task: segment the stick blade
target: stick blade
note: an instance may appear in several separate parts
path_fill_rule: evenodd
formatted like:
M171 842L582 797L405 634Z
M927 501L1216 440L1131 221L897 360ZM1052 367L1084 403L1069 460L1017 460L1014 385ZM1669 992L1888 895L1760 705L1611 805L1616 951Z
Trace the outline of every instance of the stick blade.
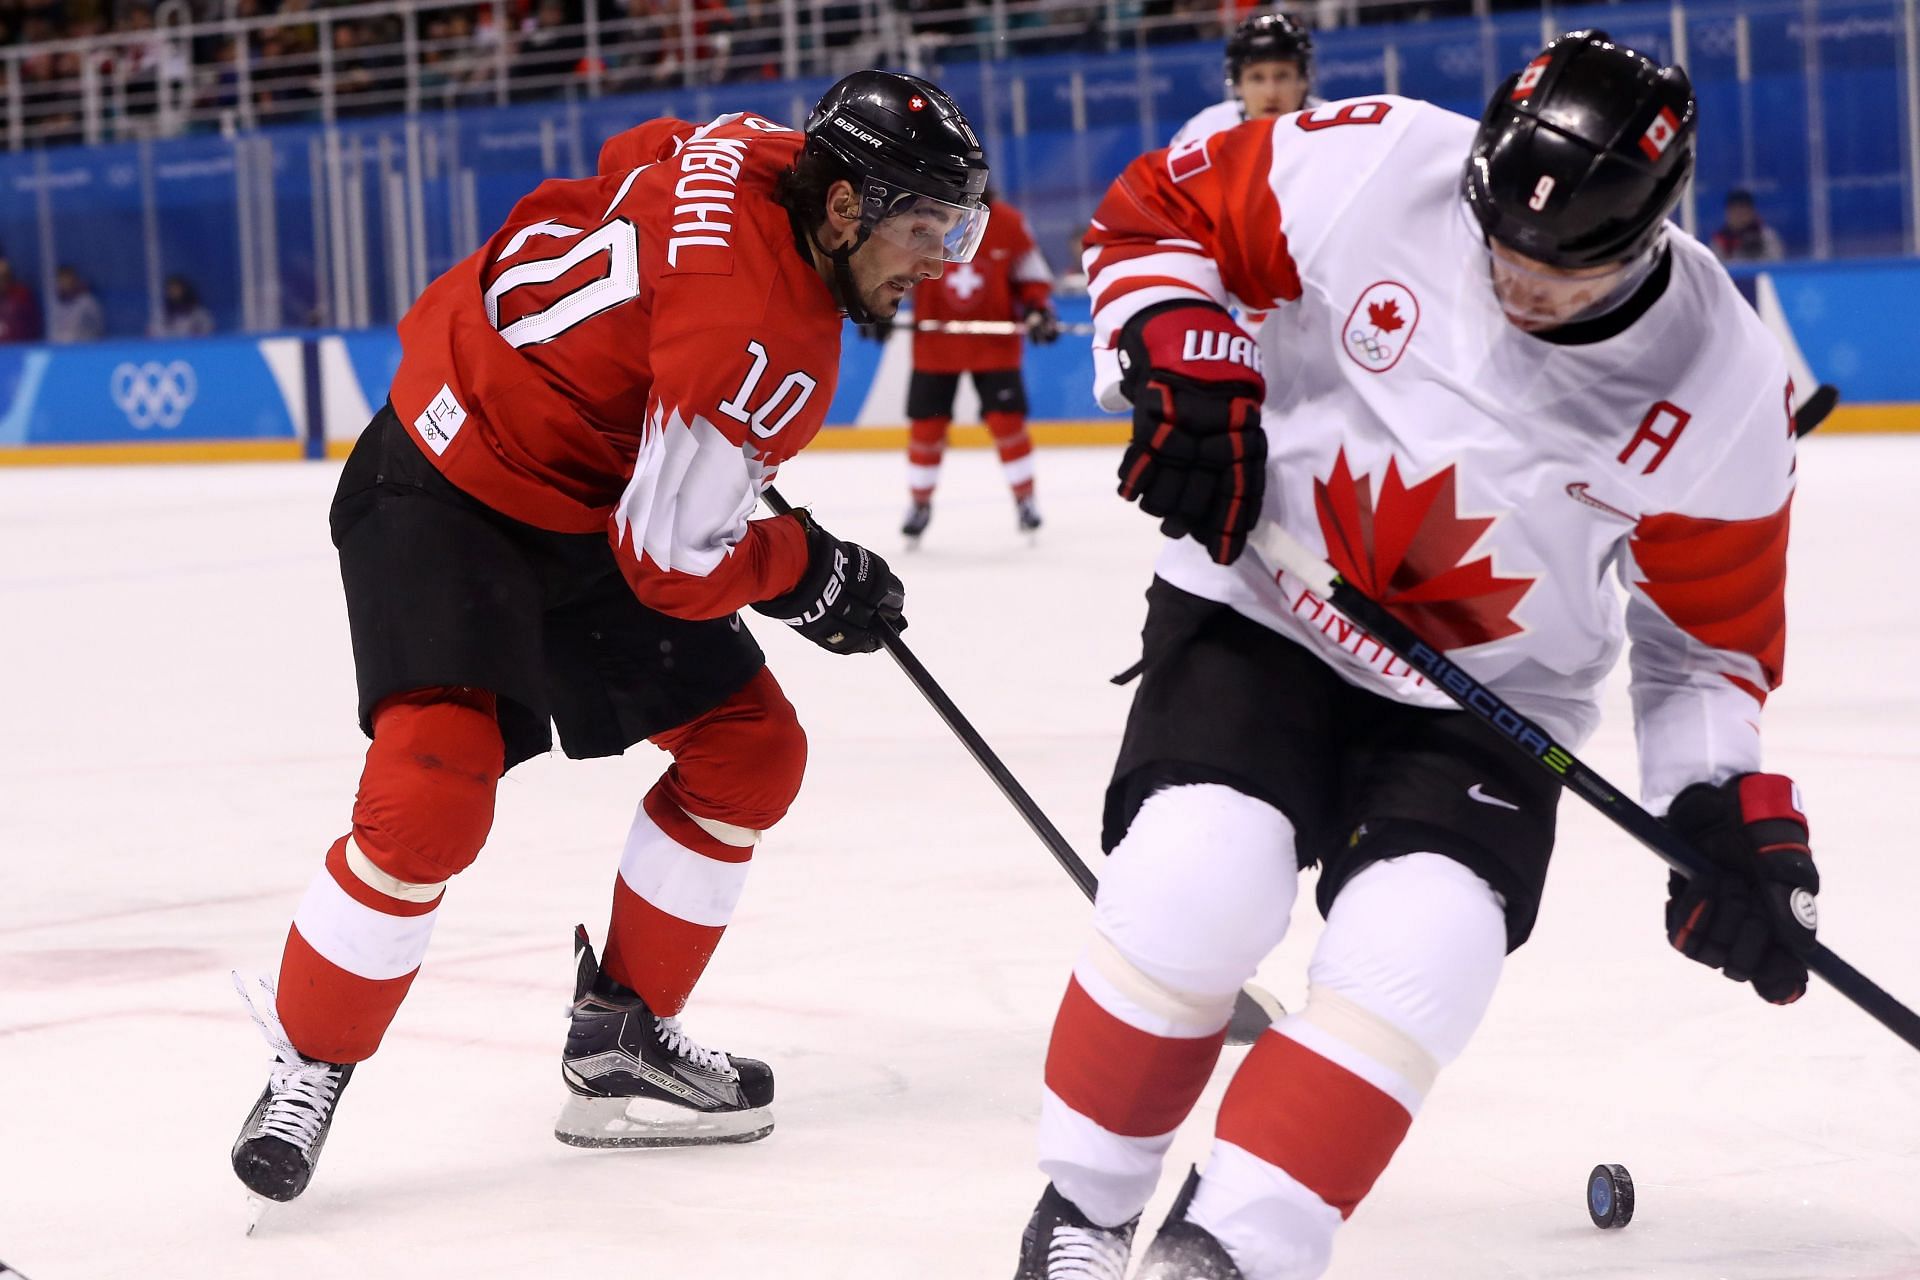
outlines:
M1278 1018L1285 1015L1285 1009L1271 993L1256 985L1250 983L1238 993L1227 1031L1226 1042L1231 1045L1250 1045Z

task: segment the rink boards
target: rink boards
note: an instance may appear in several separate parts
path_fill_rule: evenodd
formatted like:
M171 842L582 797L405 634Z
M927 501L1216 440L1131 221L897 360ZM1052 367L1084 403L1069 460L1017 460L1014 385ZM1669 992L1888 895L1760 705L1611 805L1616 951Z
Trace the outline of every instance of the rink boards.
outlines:
M80 346L0 345L0 464L317 458L342 455L382 401L399 359L399 341L391 329L164 341L113 341ZM1738 283L1790 349L1802 393L1819 382L1839 386L1843 403L1825 431L1920 431L1920 364L1902 355L1905 336L1920 331L1920 260L1894 260L1792 264L1736 272ZM818 448L900 448L905 443L904 402L912 339L901 330L883 344L861 339L849 325L843 346L840 380ZM1092 362L1086 340L1068 337L1051 346L1030 348L1025 368L1033 435L1040 444L1113 444L1125 438L1125 423L1101 412L1092 398ZM963 380L955 415L958 423L978 422L978 399ZM1084 296L1061 299L1062 319L1085 321L1089 306ZM984 429L960 427L955 444L985 444Z

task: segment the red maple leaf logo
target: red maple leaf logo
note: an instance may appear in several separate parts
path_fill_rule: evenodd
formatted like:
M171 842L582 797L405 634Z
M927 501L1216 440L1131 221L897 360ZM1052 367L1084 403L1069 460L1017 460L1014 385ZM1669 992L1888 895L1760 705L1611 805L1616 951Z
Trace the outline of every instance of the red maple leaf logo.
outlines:
M1458 512L1454 467L1449 466L1409 489L1401 479L1396 462L1390 459L1377 505L1373 498L1371 476L1354 479L1342 449L1329 480L1315 483L1316 506L1330 561L1340 574L1438 648L1451 650L1487 643L1521 632L1511 613L1533 585L1533 578L1500 578L1492 572L1490 555L1465 563L1464 558L1495 519L1461 517Z
M1390 299L1383 302L1369 303L1367 308L1369 321L1382 333L1391 333L1404 326L1404 321L1399 314L1396 300Z

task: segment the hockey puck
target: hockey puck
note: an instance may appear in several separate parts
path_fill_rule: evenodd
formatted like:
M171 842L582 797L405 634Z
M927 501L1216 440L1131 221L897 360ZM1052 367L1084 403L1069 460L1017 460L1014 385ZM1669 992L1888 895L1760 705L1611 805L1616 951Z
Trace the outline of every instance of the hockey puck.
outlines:
M1619 1164L1603 1164L1593 1167L1587 1185L1587 1206L1594 1225L1602 1229L1622 1228L1632 1220L1634 1209L1634 1186L1628 1171Z

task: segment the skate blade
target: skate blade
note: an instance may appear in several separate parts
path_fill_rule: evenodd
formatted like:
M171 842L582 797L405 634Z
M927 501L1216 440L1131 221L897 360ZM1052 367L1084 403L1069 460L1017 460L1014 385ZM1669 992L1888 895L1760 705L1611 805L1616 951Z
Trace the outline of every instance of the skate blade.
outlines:
M592 1098L572 1095L555 1124L555 1139L570 1146L594 1149L621 1148L653 1148L746 1143L766 1137L775 1126L768 1107L722 1112L699 1112L674 1104L643 1098Z
M248 1217L245 1234L251 1238L275 1203L257 1195L248 1195L247 1200L247 1209Z

